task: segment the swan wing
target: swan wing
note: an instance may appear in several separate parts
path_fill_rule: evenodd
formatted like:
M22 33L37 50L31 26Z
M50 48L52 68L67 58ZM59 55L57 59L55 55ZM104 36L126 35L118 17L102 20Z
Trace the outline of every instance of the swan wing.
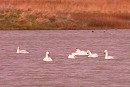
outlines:
M88 56L89 57L98 57L98 54L95 53Z
M114 59L114 57L113 56L109 56L104 59Z
M20 53L30 53L28 51L24 50L20 50Z
M69 59L73 59L76 58L72 55L69 55L68 57Z
M43 60L44 61L53 61L50 57L48 58L45 57Z

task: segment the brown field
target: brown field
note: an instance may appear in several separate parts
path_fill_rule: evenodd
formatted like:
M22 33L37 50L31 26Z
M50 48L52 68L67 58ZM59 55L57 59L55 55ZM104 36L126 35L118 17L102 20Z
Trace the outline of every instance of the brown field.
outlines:
M102 29L106 28L107 29L123 29L125 28L130 29L130 0L0 0L0 29Z

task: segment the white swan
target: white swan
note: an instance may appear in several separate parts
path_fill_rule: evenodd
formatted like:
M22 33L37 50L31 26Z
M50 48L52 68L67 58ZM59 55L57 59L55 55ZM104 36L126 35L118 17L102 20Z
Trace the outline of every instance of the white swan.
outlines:
M24 50L20 50L20 47L18 45L16 53L30 53L28 51Z
M114 59L114 57L112 56L108 56L108 52L109 51L105 50L104 49L105 59Z
M46 52L46 57L42 60L45 61L53 61L49 56L49 52Z
M73 54L72 52L72 54L68 56L68 59L74 59L76 57L74 52Z
M94 53L91 53L90 50L87 50L88 57L98 57L98 54Z
M81 51L80 49L76 48L75 56L76 55L88 55L86 51Z

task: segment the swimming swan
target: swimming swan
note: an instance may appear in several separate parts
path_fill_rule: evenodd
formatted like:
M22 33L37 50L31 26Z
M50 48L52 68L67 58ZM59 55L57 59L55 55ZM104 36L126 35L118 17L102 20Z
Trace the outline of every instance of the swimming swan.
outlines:
M87 50L88 57L98 57L98 54L94 53L91 53L90 50Z
M80 49L76 48L75 56L76 55L88 55L86 51L81 51Z
M105 50L104 49L105 59L114 59L114 57L112 56L108 56L108 52L109 51Z
M68 59L74 59L76 57L74 52L73 54L72 52L72 54L68 56Z
M45 61L53 61L49 56L49 52L46 52L46 57L42 60Z
M30 53L25 50L20 50L20 47L18 45L16 53Z

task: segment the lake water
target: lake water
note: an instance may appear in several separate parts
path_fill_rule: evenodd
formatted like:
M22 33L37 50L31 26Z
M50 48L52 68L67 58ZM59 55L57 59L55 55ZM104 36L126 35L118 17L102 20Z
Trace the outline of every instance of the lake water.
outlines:
M0 87L130 87L130 30L94 30L94 32L91 31L93 30L47 30L49 31L43 30L45 31L39 30L29 30L31 31L25 30L21 30L17 31L15 30L13 31L0 31ZM78 48L85 51L89 49L92 53L96 53L100 56L97 58L89 58L86 56L77 56L76 59L67 59L67 56L73 52L75 52L75 48ZM53 60L53 62L44 62L43 59L45 57L45 53L46 51L50 51L50 55ZM106 48L109 52L109 55L114 56L115 59L111 60L105 60L104 57L104 51ZM16 49L19 45L21 49L25 49L31 53L28 54L16 54Z

